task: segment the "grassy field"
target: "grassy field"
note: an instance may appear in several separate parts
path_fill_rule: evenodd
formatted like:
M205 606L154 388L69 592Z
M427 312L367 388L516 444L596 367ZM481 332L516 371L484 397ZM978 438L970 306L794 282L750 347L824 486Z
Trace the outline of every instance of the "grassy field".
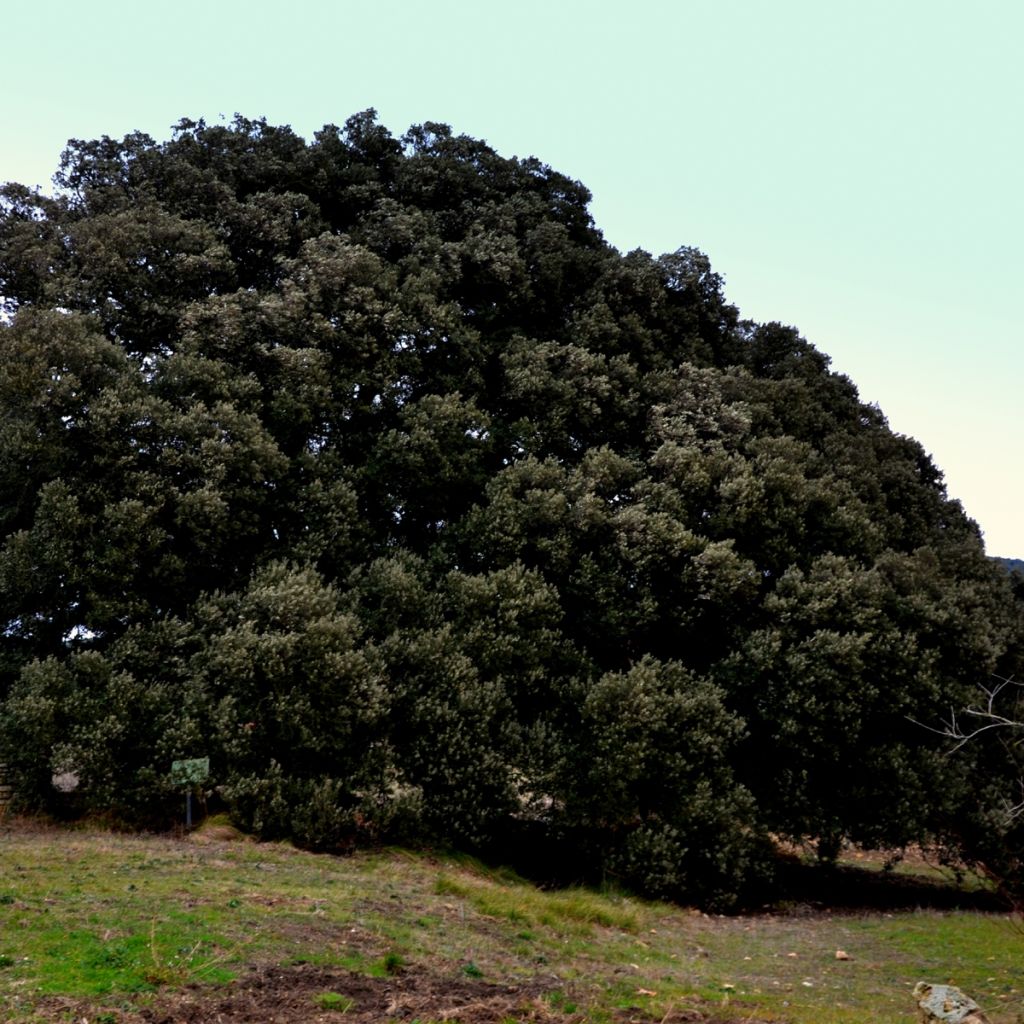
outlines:
M996 1024L1020 1020L1024 1004L1024 933L1004 914L918 908L832 913L800 905L752 916L712 917L687 909L583 890L544 892L513 875L465 860L389 851L341 859L297 851L289 846L232 840L228 829L215 827L181 839L48 829L13 822L0 831L0 1017L6 1021L61 1020L106 1024L137 1020L217 1020L199 1013L154 1015L177 992L188 991L189 1007L239 987L258 970L302 971L309 991L275 1020L438 1020L454 1012L428 1000L412 1001L420 980L431 993L462 992L464 1021L492 1019L471 1009L500 991L509 995L499 1020L548 1019L657 1021L713 1019L829 1024L916 1020L911 990L917 980L957 983L982 1004ZM341 990L348 977L384 980L394 1012L371 1015L361 989Z

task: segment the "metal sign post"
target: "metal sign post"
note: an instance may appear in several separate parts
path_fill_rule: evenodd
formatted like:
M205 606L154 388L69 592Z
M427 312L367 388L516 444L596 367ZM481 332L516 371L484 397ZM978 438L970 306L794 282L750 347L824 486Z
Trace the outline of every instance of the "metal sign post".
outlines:
M209 757L202 758L178 760L171 763L171 780L173 785L186 787L186 828L190 829L192 825L192 794L194 789L205 781L209 775Z

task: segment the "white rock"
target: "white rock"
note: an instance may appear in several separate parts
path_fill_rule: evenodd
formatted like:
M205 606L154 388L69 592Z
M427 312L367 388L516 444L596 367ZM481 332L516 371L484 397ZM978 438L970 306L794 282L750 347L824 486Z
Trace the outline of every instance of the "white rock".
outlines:
M990 1024L983 1012L976 1002L955 986L922 982L918 982L913 991L913 995L917 1000L922 1021L931 1024L938 1022L942 1024Z

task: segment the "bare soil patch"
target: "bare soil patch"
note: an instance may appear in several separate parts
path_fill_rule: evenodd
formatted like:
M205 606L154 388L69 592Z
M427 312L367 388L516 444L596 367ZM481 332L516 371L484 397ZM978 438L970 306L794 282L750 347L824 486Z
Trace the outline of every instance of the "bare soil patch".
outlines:
M47 1000L36 1007L36 1016L45 1021L111 1021L117 1024L363 1024L387 1021L458 1021L467 1024L499 1024L507 1019L540 1020L552 1017L538 989L527 986L510 986L442 976L420 971L380 979L342 969L300 964L292 966L256 966L234 983L218 988L196 985L145 997L130 1007L61 999Z
M49 998L35 1006L35 1021L83 1024L345 1024L382 1024L386 1022L457 1022L461 1024L503 1024L512 1020L539 1024L581 1024L587 1017L558 1011L544 999L544 990L538 985L503 985L415 970L382 979L340 969L301 964L287 967L269 966L253 967L247 975L224 988L196 985L137 998L133 1004ZM663 1024L730 1024L737 1019L711 1015L695 1007L681 1008L657 1020ZM656 1019L639 1007L619 1011L621 1024L650 1024ZM763 1024L745 1015L745 1024ZM324 1006L324 996L336 1006Z

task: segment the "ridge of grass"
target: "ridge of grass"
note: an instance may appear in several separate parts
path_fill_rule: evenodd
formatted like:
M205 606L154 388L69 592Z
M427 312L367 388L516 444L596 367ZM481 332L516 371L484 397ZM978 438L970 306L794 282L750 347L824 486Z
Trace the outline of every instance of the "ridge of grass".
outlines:
M341 967L378 977L399 971L429 970L447 976L543 987L553 1011L608 1022L629 1007L630 1016L658 1021L681 1009L705 1006L727 1017L823 1024L859 1024L866 1019L910 1022L917 1017L910 991L917 980L952 982L967 990L988 1012L994 1024L1014 1020L1024 1006L1024 935L1005 914L917 909L870 913L795 912L719 918L671 905L583 889L545 891L507 870L494 870L470 859L387 850L340 858L297 851L287 844L241 842L200 835L187 840L22 827L12 822L0 835L0 1018L26 1022L43 995L137 1001L162 987L194 982L221 985L256 964L309 963Z

